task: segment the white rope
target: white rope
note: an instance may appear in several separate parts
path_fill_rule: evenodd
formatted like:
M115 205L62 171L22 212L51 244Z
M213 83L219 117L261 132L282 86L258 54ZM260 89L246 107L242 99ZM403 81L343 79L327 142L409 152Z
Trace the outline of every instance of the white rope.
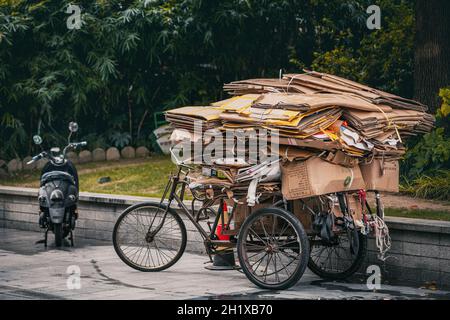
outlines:
M391 247L391 238L389 233L389 229L386 224L385 221L378 216L374 216L374 226L376 245L379 251L379 252L378 256L379 260L384 261L388 258L384 255L386 255L387 251L389 251Z
M287 85L285 93L288 93L289 92L289 88L292 82L296 77L302 75L300 74L296 74L298 75L294 75L290 80L288 83L288 85Z

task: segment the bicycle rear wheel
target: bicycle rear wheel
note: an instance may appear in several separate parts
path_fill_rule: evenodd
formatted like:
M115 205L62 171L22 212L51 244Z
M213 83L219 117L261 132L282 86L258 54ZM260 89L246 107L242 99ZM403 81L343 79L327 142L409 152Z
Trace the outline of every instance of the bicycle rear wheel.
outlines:
M248 279L258 286L262 288L274 290L286 289L296 284L303 274L307 266L309 255L309 242L305 231L301 223L294 215L289 212L279 208L272 207L258 210L246 219L240 230L237 249L240 264Z
M326 242L317 236L313 236L310 241L311 252L308 267L314 273L324 279L337 280L343 280L351 276L358 271L362 264L367 253L367 237L354 229L349 231L345 231L336 236L335 240L331 242Z
M173 210L157 203L150 203L146 202L131 206L122 213L115 224L113 232L113 242L115 251L123 262L135 269L146 272L161 271L168 268L177 262L181 258L186 246L187 238L185 225L179 215Z

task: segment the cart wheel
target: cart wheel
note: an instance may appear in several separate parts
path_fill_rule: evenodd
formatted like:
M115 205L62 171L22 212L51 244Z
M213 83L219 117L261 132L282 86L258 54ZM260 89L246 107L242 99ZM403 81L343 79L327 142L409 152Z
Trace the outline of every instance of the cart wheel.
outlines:
M171 209L167 210L166 206L155 203L149 203L147 202L134 205L126 209L119 217L114 227L113 234L113 239L114 249L123 262L131 267L140 271L160 271L168 268L177 262L183 254L186 246L187 238L185 225L179 215ZM160 230L154 233L160 226Z
M238 240L237 251L241 267L249 280L261 288L276 290L286 289L296 284L303 274L306 268L309 256L309 244L307 236L301 223L294 215L280 208L271 207L258 210L247 218L241 227Z
M328 241L324 241L318 236L314 236L310 238L310 245L311 251L308 266L311 271L322 278L333 280L342 280L347 278L354 274L360 268L367 253L367 237L356 230L349 230L338 234L334 240Z

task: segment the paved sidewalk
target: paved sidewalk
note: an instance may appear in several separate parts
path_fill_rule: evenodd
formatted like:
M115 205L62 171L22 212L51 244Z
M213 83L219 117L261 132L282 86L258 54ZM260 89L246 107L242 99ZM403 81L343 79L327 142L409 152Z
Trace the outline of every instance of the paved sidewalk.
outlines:
M65 248L58 250L51 246L46 251L42 245L35 245L35 241L42 239L42 233L0 228L0 299L172 299L381 299L450 299L450 292L428 290L409 287L382 285L382 289L376 292L368 290L366 286L358 283L330 282L324 281L307 271L299 283L289 290L273 292L259 289L249 282L243 274L237 271L209 271L204 268L207 257L186 253L176 265L165 271L157 273L147 273L136 271L128 267L117 257L111 244L106 242L79 240L74 248ZM67 289L67 268L74 265L81 269L81 289Z

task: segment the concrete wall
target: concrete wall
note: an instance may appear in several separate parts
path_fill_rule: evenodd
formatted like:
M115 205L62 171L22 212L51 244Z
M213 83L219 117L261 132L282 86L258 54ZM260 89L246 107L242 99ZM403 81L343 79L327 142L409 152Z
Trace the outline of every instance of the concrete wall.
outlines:
M387 217L386 221L390 231L392 245L390 250L387 254L387 260L383 262L377 259L376 245L374 239L369 239L369 250L366 267L371 264L379 265L383 271L383 279L389 279L393 284L397 281L405 282L406 281L416 284L435 283L440 286L450 287L450 222L427 220L421 219L399 218Z
M76 238L94 239L112 241L112 233L114 225L121 212L131 205L144 201L158 201L160 199L137 197L110 195L86 193L81 193L78 208L79 216L74 234ZM39 207L37 201L37 189L24 188L4 187L0 187L0 227L34 231L43 231L38 224L38 217ZM182 217L186 225L188 242L187 250L195 252L205 252L203 240L187 217L183 215ZM52 235L48 238L52 241Z
M387 253L388 258L384 263L377 259L376 249L374 239L369 239L369 253L365 265L360 271L364 273L366 266L374 264L379 265L383 271L383 279L393 282L402 282L409 281L415 284L421 284L434 281L439 286L450 286L450 222L388 217L386 221L389 227L392 240L392 249ZM122 211L129 206L138 202L148 200L158 201L158 199L153 199L137 197L80 193L79 212L80 216L74 236L90 239L111 240L113 225ZM0 187L0 227L39 231L38 220L37 190L24 188ZM188 251L205 252L202 239L192 224L186 217L182 216L188 230Z

